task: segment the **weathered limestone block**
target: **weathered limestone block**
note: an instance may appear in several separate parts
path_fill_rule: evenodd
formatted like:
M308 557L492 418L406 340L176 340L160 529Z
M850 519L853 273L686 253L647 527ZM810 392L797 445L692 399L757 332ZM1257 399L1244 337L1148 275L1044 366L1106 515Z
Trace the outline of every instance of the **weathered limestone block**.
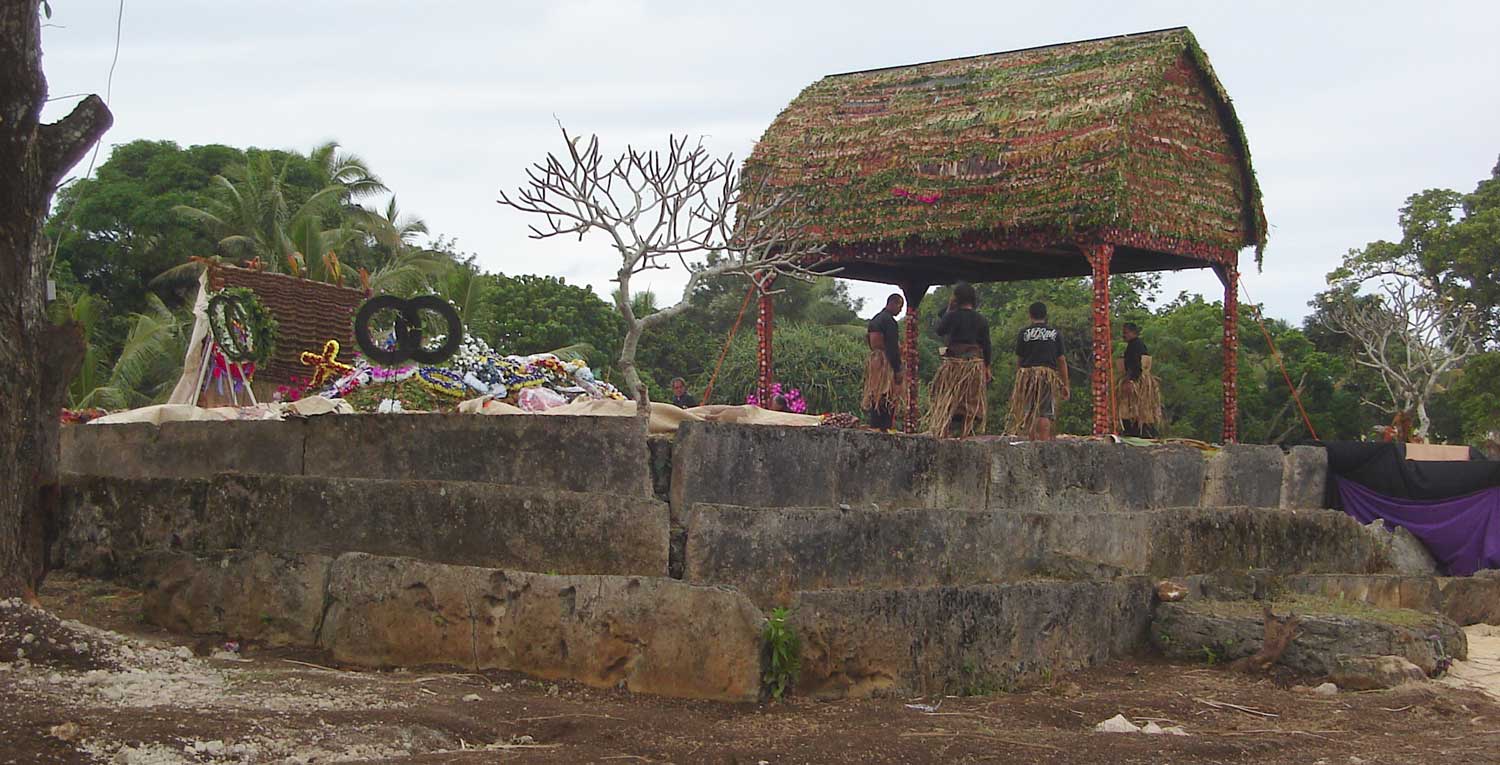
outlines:
M891 509L918 507L924 508L983 509L986 505L989 460L987 450L981 443L944 439L920 438L855 430L839 430L836 461L830 465L825 454L822 464L836 477L836 502L856 507Z
M1463 631L1453 622L1441 616L1408 611L1392 611L1389 620L1328 614L1300 613L1299 633L1278 662L1298 672L1313 675L1329 675L1337 669L1340 657L1396 655L1407 659L1431 676L1443 657L1466 658L1467 644ZM1211 655L1215 661L1229 662L1256 652L1265 635L1258 601L1233 602L1189 601L1159 604L1149 631L1153 646L1170 658L1202 662Z
M1461 625L1484 624L1500 624L1500 571L1483 570L1469 577L1441 577L1434 580L1441 612Z
M260 552L233 552L215 556L199 557L183 553L159 552L146 555L143 571L143 613L148 622L178 633L219 634L276 645L311 646L316 644L324 609L324 592L332 559L326 556L306 555L289 556Z
M681 521L689 508L698 503L720 503L751 507L833 507L837 505L837 479L830 458L838 452L839 434L835 429L758 426L687 422L679 428L673 451L671 494L674 519Z
M698 505L689 517L685 577L690 582L730 584L745 592L759 605L785 604L795 591L854 588L881 589L1002 582L1040 574L1070 578L1113 576L1123 571L1143 571L1150 555L1149 520L1142 514L1031 513L948 510L767 509Z
M1265 568L1284 573L1330 573L1335 572L1384 573L1391 568L1382 548L1350 516L1334 511L1291 512L1272 509L1232 508L1154 514L1155 526L1151 533L1153 549L1150 573L1165 576L1240 569Z
M435 562L569 573L600 573L666 576L668 564L668 510L665 504L648 496L617 496L468 482L227 475L214 478L208 501L212 521L236 532L231 546L280 552L337 554L355 552L414 557Z
M682 524L694 504L722 504L765 508L834 507L842 504L869 509L924 507L984 509L988 481L986 447L975 443L836 429L735 425L720 423L683 423L673 447L671 493L674 520Z
M1353 657L1340 657L1329 679L1341 689L1354 691L1384 689L1425 680L1426 675L1421 668L1401 656L1357 656Z
M665 578L601 576L558 576L449 565L352 553L340 557L333 565L329 586L330 609L322 640L338 661L367 666L454 664L476 668L514 670L545 678L567 678L598 687L622 686L636 692L737 701L755 700L759 692L761 615L743 595L729 588L693 586Z
M1327 450L1317 446L1294 446L1284 455L1280 503L1281 509L1315 509L1324 507L1328 473Z
M327 592L328 611L318 641L338 662L370 667L449 665L477 669L474 602L491 570L351 552L335 559L329 573Z
M221 549L231 546L205 514L208 481L204 479L146 478L117 478L72 474L63 476L61 512L57 539L50 554L53 566L98 577L133 576L139 575L142 556L152 551L164 551L179 547L187 549Z
M802 670L797 686L798 693L822 697L989 692L1009 688L1048 672L1077 670L1145 644L1153 594L1149 580L1137 578L1103 582L1031 581L997 585L889 590L800 592L795 597L791 621L803 640Z
M545 678L571 678L596 687L624 687L631 691L681 697L744 701L757 699L760 689L760 633L763 616L744 595L730 588L695 586L664 578L584 576L550 576L519 572L493 571L478 599L476 629L479 666L489 668L516 669Z
M1203 492L1203 505L1207 507L1229 507L1242 506L1272 508L1280 506L1283 480L1283 455L1279 447L1235 444L1228 444L1209 459Z
M631 417L481 417L459 414L425 414L398 416L325 416L308 420L304 474L364 478L468 481L647 497L653 496L645 433Z
M1183 446L1136 447L1132 445L1069 441L1041 443L997 444L989 445L990 466L989 509L1034 510L1065 512L1129 511L1198 506L1202 496L1205 459L1198 450Z
M155 477L204 478L225 471L298 475L303 469L304 421L179 421L155 425L144 423L66 426L61 431L61 472L134 478Z
M1425 545L1402 526L1387 530L1384 520L1377 520L1363 527L1390 560L1395 573L1411 575L1434 575L1438 573L1437 563Z

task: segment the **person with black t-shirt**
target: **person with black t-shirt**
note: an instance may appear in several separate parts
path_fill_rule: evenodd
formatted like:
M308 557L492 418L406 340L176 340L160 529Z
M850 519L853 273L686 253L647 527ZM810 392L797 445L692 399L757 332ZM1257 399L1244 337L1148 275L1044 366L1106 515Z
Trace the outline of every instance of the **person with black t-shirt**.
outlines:
M862 393L861 407L868 412L870 427L879 430L891 430L894 426L894 418L902 397L902 368L899 347L899 331L896 319L905 304L902 294L890 294L883 308L867 323L867 340L870 350L866 365L864 387Z
M1140 329L1138 325L1128 322L1123 325L1122 335L1126 342L1122 363L1122 373L1117 389L1116 398L1122 435L1145 438L1158 438L1158 424L1162 418L1162 406L1159 381L1151 372L1151 357L1145 343L1140 337Z
M931 404L926 423L927 432L938 437L948 436L958 438L969 436L984 428L987 421L987 402L986 387L993 377L990 367L992 352L988 321L975 310L977 295L971 284L960 282L955 285L949 306L940 313L936 334L947 341L940 367L931 387Z
M1036 301L1029 308L1030 323L1018 332L1015 349L1018 367L1010 403L1007 432L1042 441L1052 439L1058 399L1067 400L1070 396L1064 344L1060 331L1047 323L1047 310L1045 304Z

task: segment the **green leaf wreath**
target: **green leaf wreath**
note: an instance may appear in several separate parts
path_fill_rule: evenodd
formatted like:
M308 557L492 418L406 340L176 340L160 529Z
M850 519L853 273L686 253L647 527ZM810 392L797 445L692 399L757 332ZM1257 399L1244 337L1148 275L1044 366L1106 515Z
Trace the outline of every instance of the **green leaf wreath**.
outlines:
M264 363L270 359L274 351L277 328L277 322L256 294L248 288L226 288L210 297L207 310L210 331L214 341L229 361L237 363Z

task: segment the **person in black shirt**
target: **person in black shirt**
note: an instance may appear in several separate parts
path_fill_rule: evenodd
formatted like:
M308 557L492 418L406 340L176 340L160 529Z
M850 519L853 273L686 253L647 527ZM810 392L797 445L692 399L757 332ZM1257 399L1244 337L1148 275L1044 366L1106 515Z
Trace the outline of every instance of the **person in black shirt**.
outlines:
M975 310L977 296L973 287L966 282L955 284L949 306L940 313L936 333L947 341L940 367L931 386L931 405L927 420L927 432L937 437L947 436L959 438L973 435L987 424L987 401L986 388L992 377L990 367L992 353L988 321Z
M688 394L685 382L682 378L678 377L671 380L672 400L673 404L684 409L695 407L699 405L698 401Z
M1116 398L1122 435L1145 438L1158 438L1158 424L1162 418L1159 380L1150 372L1151 358L1147 346L1140 338L1140 327L1133 323L1124 323L1121 333L1126 342L1123 358L1123 371L1118 386Z
M899 332L896 319L905 304L901 294L890 294L883 309L870 319L867 325L867 338L870 350L867 361L861 407L868 412L870 427L879 430L891 430L894 426L894 417L903 398L902 369L899 347Z
M1018 332L1015 350L1018 366L1010 403L1007 432L1016 435L1023 435L1033 440L1052 440L1057 398L1066 400L1070 397L1065 351L1061 332L1047 323L1047 310L1045 304L1038 302L1029 307L1030 323Z

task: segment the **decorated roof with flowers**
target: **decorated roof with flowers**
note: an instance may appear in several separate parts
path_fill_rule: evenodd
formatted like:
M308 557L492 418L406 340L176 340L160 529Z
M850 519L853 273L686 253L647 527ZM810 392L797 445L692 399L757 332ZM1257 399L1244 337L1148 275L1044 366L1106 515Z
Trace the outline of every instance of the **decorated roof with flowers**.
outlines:
M760 183L798 194L809 218L809 233L827 245L831 260L855 277L899 282L903 274L879 264L931 265L919 256L933 256L948 263L931 278L1009 279L1089 273L1077 246L1088 241L1116 244L1116 270L1158 270L1228 262L1245 246L1264 246L1266 224L1243 130L1203 51L1186 27L825 77L807 88L774 120L744 165L751 208Z
M337 340L341 345L339 360L350 361L358 352L353 339L353 317L367 296L363 291L288 275L215 263L209 267L208 284L210 290L216 291L231 287L243 287L253 291L277 321L277 336L271 361L256 371L256 381L286 384L292 377L307 379L314 370L301 362L301 353L305 351L321 353L327 340Z

